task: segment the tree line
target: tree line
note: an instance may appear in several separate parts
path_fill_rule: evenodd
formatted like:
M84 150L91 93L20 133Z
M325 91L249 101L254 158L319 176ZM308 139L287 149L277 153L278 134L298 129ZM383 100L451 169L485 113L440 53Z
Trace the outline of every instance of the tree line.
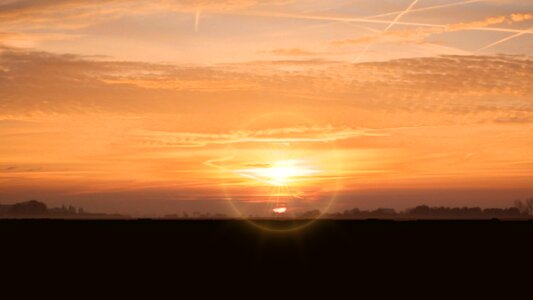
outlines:
M362 210L355 208L340 212L323 214L322 218L344 219L386 218L429 218L456 219L501 218L529 218L533 217L533 198L525 200L519 200L515 201L514 206L506 208L492 208L470 207L431 207L427 205L421 205L401 211L397 211L391 208L380 208L373 210ZM319 210L313 210L302 213L299 217L303 218L314 218L322 215Z

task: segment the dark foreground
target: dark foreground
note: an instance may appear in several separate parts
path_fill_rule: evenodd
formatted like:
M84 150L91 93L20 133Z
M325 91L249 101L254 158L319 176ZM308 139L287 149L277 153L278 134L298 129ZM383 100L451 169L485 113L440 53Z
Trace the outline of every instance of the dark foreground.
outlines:
M80 284L91 290L96 283L117 286L119 281L126 281L127 292L143 286L148 278L160 283L165 282L170 289L184 288L184 279L198 283L227 281L226 287L239 288L246 279L269 289L279 284L287 285L304 277L319 281L332 280L336 285L339 280L352 282L342 288L362 288L367 281L381 286L400 281L407 289L416 289L418 285L436 285L445 290L453 286L472 287L472 280L482 280L484 288L498 287L504 279L518 282L531 279L533 244L533 221L318 221L309 227L296 232L276 233L262 231L242 221L117 220L87 221L67 220L0 220L2 273L12 280L28 283L30 279L51 280L53 285ZM308 283L305 288L318 287Z
M361 266L398 266L421 265L429 268L454 266L455 262L481 267L504 265L514 267L525 265L524 260L530 260L533 252L533 221L319 221L304 229L294 232L276 233L260 230L243 221L121 220L81 221L75 220L0 220L1 252L25 259L21 263L52 263L56 259L60 261L69 260L74 268L94 260L120 267L164 264L169 267L192 265L198 267L213 266L252 267L262 265L282 268L323 266L335 268L352 265Z

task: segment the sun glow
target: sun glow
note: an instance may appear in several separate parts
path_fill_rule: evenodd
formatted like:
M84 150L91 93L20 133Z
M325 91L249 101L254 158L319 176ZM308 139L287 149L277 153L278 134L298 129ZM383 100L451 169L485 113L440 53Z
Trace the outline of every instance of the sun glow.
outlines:
M318 171L311 167L304 164L306 161L294 160L284 160L282 161L278 161L273 164L262 167L253 168L238 170L237 173L248 177L251 177L274 186L285 186L299 178L312 175L318 172Z
M277 214L281 214L285 213L287 209L285 208L287 207L277 207L271 210L273 211L273 212Z

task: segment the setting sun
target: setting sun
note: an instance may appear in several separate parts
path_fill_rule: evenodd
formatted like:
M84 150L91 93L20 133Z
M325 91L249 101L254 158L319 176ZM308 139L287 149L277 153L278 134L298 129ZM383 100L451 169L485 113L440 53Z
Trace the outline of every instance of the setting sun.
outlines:
M265 183L275 186L283 186L287 185L298 178L309 176L318 172L311 167L304 164L304 161L292 160L287 160L283 161L278 161L271 165L267 165L263 167L244 169L236 171L236 173L246 175Z
M281 214L285 213L287 209L285 208L287 207L277 207L272 210L272 211L277 214Z

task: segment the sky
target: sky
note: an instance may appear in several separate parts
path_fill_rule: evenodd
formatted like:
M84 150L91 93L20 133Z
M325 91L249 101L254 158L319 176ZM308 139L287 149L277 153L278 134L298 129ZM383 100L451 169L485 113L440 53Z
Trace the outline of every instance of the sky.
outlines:
M533 4L530 0L443 1L431 0L364 1L360 0L152 0L0 0L0 204L37 199L50 205L73 204L91 211L127 213L137 215L159 215L194 211L246 215L263 215L275 212L298 213L306 210L337 211L356 207L367 209L386 207L400 210L418 205L508 207L516 200L533 196Z

